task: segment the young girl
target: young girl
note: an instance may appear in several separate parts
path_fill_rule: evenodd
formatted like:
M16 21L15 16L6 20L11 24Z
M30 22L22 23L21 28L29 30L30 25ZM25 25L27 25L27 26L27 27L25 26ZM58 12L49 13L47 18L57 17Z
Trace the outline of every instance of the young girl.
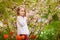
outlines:
M17 10L17 35L23 36L21 35L25 36L25 39L23 40L28 40L29 30L28 29L27 22L26 11L24 7L18 7Z

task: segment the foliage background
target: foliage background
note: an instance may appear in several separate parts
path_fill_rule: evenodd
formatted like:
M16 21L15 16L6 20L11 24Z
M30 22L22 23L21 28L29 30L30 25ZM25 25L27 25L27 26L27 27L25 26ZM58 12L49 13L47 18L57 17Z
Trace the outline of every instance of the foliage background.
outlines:
M16 34L15 30L16 32L16 27L15 23L16 19L16 8L21 5L25 5L26 7L27 14L28 18L28 23L29 29L31 34L35 34L37 36L36 40L59 40L60 38L60 31L59 33L60 29L60 25L59 27L60 21L60 0L0 0L0 22L1 24L0 31L3 30L1 31L9 33L7 32L11 31L14 31L15 33ZM8 31L5 31L6 28ZM45 32L45 33L44 34L44 32ZM3 33L3 34L4 34L5 33Z

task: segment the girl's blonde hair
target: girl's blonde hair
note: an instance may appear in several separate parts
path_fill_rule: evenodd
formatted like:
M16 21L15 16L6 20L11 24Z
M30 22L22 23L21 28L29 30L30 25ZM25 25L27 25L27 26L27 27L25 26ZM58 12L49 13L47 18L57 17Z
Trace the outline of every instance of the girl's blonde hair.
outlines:
M24 16L26 16L26 10L24 5L20 5L22 6L18 6L16 12L17 12L17 16L21 15L20 14L19 12L21 8L24 8L24 12L25 12Z

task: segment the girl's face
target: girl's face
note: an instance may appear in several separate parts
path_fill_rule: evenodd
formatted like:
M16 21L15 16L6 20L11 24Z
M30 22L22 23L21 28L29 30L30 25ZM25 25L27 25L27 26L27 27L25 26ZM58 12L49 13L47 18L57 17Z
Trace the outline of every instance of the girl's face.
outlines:
M26 15L25 14L25 9L24 8L20 8L19 14L22 16Z

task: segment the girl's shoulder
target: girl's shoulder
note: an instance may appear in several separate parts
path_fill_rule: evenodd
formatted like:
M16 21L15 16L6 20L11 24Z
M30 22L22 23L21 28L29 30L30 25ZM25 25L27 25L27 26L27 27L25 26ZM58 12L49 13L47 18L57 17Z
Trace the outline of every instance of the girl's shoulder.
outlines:
M21 16L17 16L17 19L22 19L22 17Z
M27 19L27 17L23 17L26 19Z
M27 17L17 16L18 19L27 19Z

